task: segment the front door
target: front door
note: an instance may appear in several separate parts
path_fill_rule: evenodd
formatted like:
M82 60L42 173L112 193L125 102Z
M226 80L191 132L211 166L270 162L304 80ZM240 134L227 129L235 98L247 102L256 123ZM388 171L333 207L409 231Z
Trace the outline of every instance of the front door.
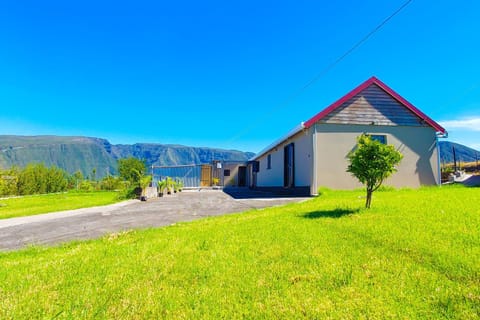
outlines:
M246 166L239 166L238 171L238 186L240 187L244 187L246 186L247 178L246 180L247 174Z
M284 147L284 187L289 188L294 187L294 143L291 143Z

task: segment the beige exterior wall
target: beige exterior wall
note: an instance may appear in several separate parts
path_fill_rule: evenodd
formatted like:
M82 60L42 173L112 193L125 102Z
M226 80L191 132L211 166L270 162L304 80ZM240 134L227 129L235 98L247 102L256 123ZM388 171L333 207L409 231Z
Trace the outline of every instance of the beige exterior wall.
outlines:
M350 189L362 187L360 183L346 171L348 164L347 154L356 146L356 138L363 133L386 135L388 144L392 144L405 156L398 167L398 171L385 181L384 184L396 187L418 187L422 185L435 185L439 182L438 152L434 128L426 127L382 126L360 125L316 124L314 127L316 144L315 165L316 173L312 190L317 190L320 185L335 189Z
M292 142L294 143L295 181L295 187L309 186L311 185L312 175L312 136L309 129L298 133L280 144L269 152L266 153L258 159L259 163L259 171L257 174L257 186L262 187L279 187L284 185L284 147ZM268 155L271 155L271 168L267 170L267 161Z
M220 184L223 184L223 186L228 187L234 187L238 186L238 176L239 166L243 166L247 167L247 163L229 163L227 162L222 164L222 168L220 169L219 170ZM228 176L224 176L225 169L226 170L230 170L230 175ZM248 170L247 172L247 178L246 182L248 187L248 180L249 182L248 174ZM222 180L223 177L223 182Z

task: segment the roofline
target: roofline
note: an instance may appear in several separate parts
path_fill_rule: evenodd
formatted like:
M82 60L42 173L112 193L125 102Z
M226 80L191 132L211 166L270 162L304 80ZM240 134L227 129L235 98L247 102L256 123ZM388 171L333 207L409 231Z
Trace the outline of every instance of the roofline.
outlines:
M323 118L338 108L343 104L365 89L369 86L373 84L377 85L393 98L420 118L437 131L443 134L447 134L446 130L440 125L422 112L384 83L378 79L374 76L373 76L367 80L354 89L344 96L308 120L304 124L305 128L309 128L315 123Z
M306 128L305 127L304 122L302 122L294 128L287 133L287 134L276 140L256 154L256 155L249 159L249 161L253 161L256 160L262 156L267 153L278 145L287 140L301 131Z

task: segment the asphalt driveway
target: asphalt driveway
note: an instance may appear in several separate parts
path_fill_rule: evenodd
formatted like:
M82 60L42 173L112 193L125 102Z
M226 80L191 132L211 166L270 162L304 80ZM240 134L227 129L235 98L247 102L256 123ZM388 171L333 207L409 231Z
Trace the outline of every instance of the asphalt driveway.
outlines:
M109 233L133 229L165 226L178 222L195 220L205 217L214 216L283 204L305 200L307 198L278 198L265 195L244 199L236 199L218 190L204 190L178 193L174 195L142 202L134 200L107 206L53 213L34 216L0 220L0 251L19 249L29 245L51 245L73 240L90 239L97 238Z

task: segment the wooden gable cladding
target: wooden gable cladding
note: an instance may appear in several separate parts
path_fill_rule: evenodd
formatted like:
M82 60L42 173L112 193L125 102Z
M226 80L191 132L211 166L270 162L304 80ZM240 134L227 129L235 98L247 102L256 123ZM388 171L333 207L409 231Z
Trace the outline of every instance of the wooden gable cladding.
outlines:
M342 124L359 124L368 125L373 124L378 125L395 126L399 125L404 126L429 126L425 122L402 104L382 89L377 84L370 84L369 86L345 102L326 116L319 120L319 123Z

